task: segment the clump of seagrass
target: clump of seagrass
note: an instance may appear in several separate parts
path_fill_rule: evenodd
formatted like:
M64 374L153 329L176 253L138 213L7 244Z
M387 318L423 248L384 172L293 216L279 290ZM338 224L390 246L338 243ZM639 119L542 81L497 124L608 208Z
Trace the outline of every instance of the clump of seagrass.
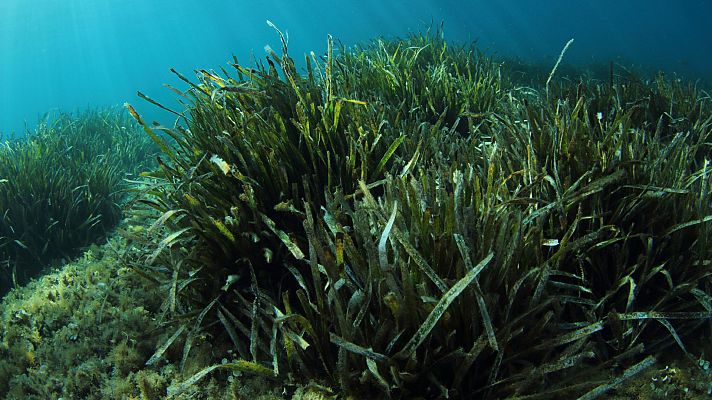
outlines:
M276 377L312 378L345 392L374 397L407 398L595 397L652 364L654 355L671 344L685 349L685 338L699 331L712 312L709 282L712 253L704 241L710 230L709 144L712 127L710 99L670 81L644 87L668 105L674 125L646 119L659 111L651 102L637 101L627 85L606 89L591 82L589 91L556 98L567 89L553 81L549 91L508 86L496 63L469 49L448 46L440 36L430 34L333 52L330 42L325 60L306 59L306 77L298 75L284 43L281 57L270 50L266 65L252 70L234 63L237 77L200 70L198 84L187 79L189 106L174 129L148 125L128 106L166 155L145 197L138 200L155 220L143 244L147 250L132 266L166 290L165 310L175 331L148 362L155 362L177 343L183 343L183 361L190 355L193 339L207 329L235 347L233 359L203 370L168 392L181 393L215 370L240 370ZM590 371L624 365L613 381L599 380ZM685 112L676 115L676 104L699 104Z
M482 135L487 133L488 117L499 110L500 101L505 94L505 89L509 84L507 78L502 76L498 64L491 58L486 56L472 43L468 45L446 44L441 31L419 35L414 35L405 40L378 40L350 49L342 47L335 63L337 68L336 79L342 87L355 97L377 104L382 112L384 129L397 129L415 135L422 129L422 123L430 127L443 127L466 135L475 129Z
M80 247L88 245L100 238L119 221L121 214L119 203L122 198L123 179L126 174L136 174L141 166L146 164L152 145L126 114L115 110L93 110L74 115L66 113L41 121L36 132L25 137L5 142L0 149L0 296L15 284L23 284L36 275L52 260L73 256Z

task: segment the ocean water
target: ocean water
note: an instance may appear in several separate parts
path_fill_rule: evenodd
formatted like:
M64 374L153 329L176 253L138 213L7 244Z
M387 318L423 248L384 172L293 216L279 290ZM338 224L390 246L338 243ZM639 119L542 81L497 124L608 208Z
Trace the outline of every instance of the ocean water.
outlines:
M348 45L380 36L401 36L444 22L446 39L458 42L475 40L489 53L553 63L564 45L571 37L575 40L564 61L582 64L617 62L678 73L692 79L712 81L712 0L689 0L677 2L666 0L519 0L515 1L455 0L328 1L158 0L0 0L0 134L21 134L34 128L39 117L47 112L82 110L87 107L120 105L127 101L135 105L148 118L169 122L171 118L136 97L138 89L159 101L170 102L173 95L161 84L183 85L168 70L173 67L190 77L193 69L223 67L234 53L242 64L252 64L254 59L263 57L265 44L280 49L278 37L265 21L270 20L290 36L290 54L297 59L309 51L324 52L328 33Z

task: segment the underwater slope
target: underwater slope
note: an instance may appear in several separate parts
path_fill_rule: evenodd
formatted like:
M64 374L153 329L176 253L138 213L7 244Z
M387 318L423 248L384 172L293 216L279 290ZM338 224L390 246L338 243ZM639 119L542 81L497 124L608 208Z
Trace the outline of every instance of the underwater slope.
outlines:
M434 33L398 40L377 40L348 50L329 43L326 58L306 57L306 71L299 74L284 42L280 53L269 49L266 64L248 68L234 61L231 72L199 70L195 81L176 72L188 88L177 92L186 106L173 128L146 123L132 105L126 107L162 152L156 170L145 175L132 206L133 221L106 260L104 273L119 284L104 301L120 310L124 291L130 292L125 305L146 302L136 319L152 315L144 334L120 325L126 345L98 348L95 353L128 352L130 366L105 366L82 396L109 395L106 377L130 377L125 396L209 396L212 390L237 390L244 376L255 376L302 396L306 382L315 382L308 390L362 398L595 398L644 373L662 376L655 363L673 348L698 359L705 350L696 338L709 334L710 304L710 188L708 182L712 118L709 94L690 84L662 77L644 79L612 67L604 77L574 76L559 80L555 70L534 68L527 86L513 78L523 65L492 60L472 46L453 46ZM6 341L6 376L22 376L36 368L23 348ZM151 394L141 394L141 378L158 380ZM702 381L687 380L688 391L705 391ZM8 328L33 318L8 316ZM6 390L29 390L6 377ZM24 349L39 347L41 340L28 337Z

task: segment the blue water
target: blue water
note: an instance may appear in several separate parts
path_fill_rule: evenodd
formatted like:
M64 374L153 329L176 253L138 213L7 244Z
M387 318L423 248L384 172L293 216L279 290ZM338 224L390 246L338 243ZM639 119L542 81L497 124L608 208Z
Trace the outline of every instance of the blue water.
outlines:
M164 82L183 87L169 71L172 66L190 77L195 68L214 68L224 65L234 53L243 64L251 64L251 57L263 58L266 43L279 50L279 39L265 22L268 18L290 35L290 52L296 59L313 49L317 54L324 52L327 33L349 45L378 36L392 37L427 28L433 22L445 21L445 38L455 41L475 40L489 53L554 62L564 44L571 38L575 40L564 61L581 63L614 61L683 74L688 77L712 81L712 0L617 0L514 0L510 1L464 0L314 1L172 0L0 0L0 133L24 133L25 129L33 130L39 115L60 110L72 111L89 107L115 105L131 102L147 117L169 123L171 118L135 96L136 89L161 101L169 102L173 94L160 86Z

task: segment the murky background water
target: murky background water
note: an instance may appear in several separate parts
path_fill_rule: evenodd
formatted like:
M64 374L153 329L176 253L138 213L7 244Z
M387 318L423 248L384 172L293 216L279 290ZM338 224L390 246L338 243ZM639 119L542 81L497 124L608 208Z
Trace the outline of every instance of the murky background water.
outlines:
M358 1L130 0L1 0L0 5L0 133L7 135L33 129L40 115L60 109L70 111L96 106L119 105L126 101L137 104L146 117L171 121L135 96L136 89L162 101L171 101L172 93L161 87L162 83L181 84L168 70L173 67L191 77L193 69L223 67L234 53L243 64L252 64L251 57L263 58L265 43L279 50L278 37L264 21L268 19L290 35L290 53L297 59L312 50L318 54L324 52L327 33L349 45L378 36L398 36L444 22L446 39L457 41L476 40L487 52L553 63L567 40L575 40L564 61L582 64L613 61L683 74L688 77L712 80L712 1L696 0L677 2L663 0L485 1L426 0Z

